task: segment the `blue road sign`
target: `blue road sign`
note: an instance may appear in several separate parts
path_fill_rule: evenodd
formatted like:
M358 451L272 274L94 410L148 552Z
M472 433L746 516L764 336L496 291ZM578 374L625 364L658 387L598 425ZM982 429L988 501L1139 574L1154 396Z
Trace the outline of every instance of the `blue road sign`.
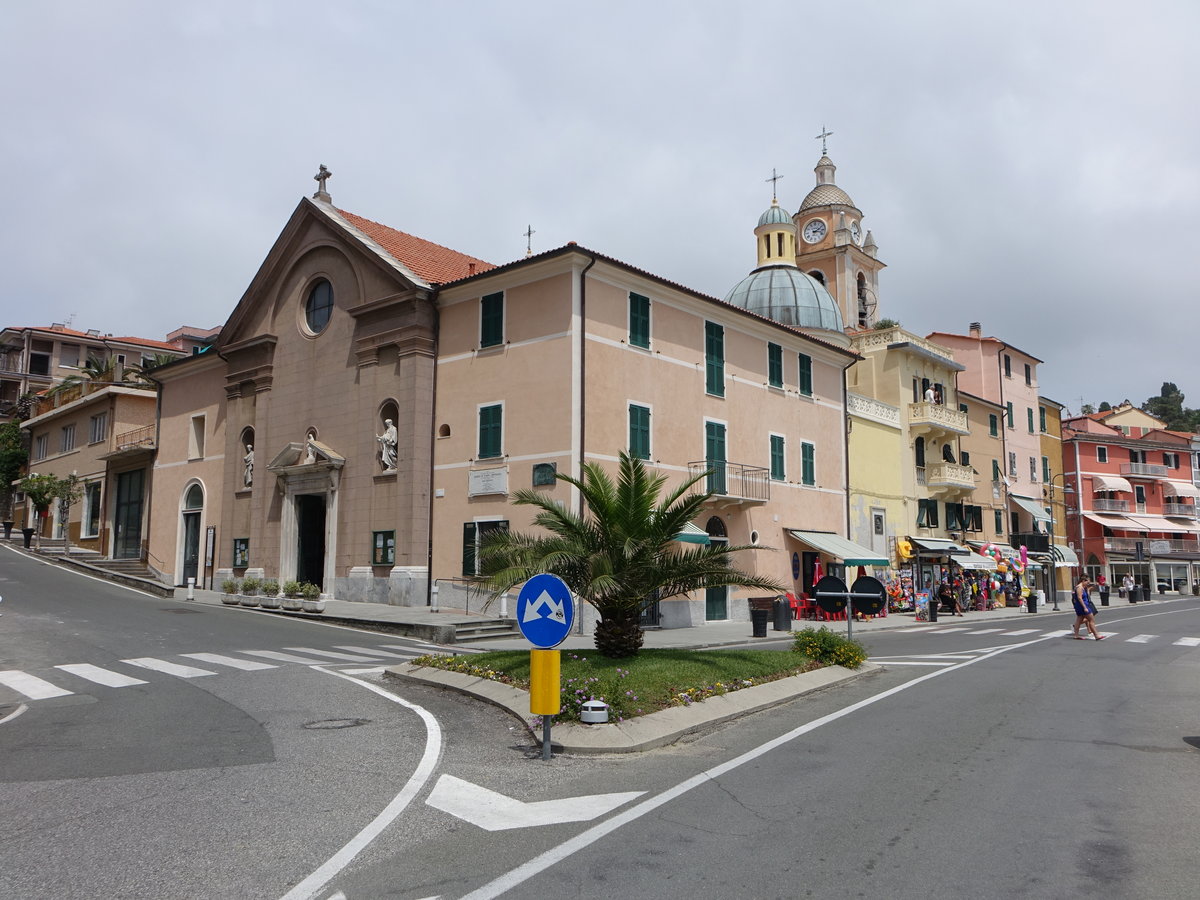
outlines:
M559 645L570 633L575 613L574 600L567 585L559 577L548 574L539 574L530 579L519 592L515 611L518 624L523 636L538 648L551 649Z

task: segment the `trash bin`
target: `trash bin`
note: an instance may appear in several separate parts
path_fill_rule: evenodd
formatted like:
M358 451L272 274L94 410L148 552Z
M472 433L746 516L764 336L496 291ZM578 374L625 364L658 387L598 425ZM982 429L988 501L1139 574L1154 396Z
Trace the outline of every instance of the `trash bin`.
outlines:
M32 539L35 532L35 528L23 528L22 531L24 548L29 549L31 546Z
M1106 586L1100 589L1100 595L1101 605L1105 607L1109 606L1110 589Z
M774 630L790 632L792 624L791 607L786 598L773 600L773 608Z
M1027 611L1032 614L1037 612L1039 592L1036 590L1031 590L1027 599Z
M928 618L931 623L936 623L938 619L938 611L940 603L936 597L931 595L928 601Z
M750 613L753 637L767 637L767 627L770 616L770 610L752 609Z
M1139 602L1140 598L1140 586L1134 585L1127 590L1129 603L1132 604Z

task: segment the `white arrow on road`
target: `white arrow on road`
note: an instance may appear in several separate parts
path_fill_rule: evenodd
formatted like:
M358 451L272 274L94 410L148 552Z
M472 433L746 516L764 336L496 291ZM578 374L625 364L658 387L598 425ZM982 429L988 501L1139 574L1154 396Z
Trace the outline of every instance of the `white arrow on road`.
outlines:
M495 831L560 823L590 821L642 795L642 791L591 795L543 801L524 802L449 775L441 775L427 801L428 805L489 831Z

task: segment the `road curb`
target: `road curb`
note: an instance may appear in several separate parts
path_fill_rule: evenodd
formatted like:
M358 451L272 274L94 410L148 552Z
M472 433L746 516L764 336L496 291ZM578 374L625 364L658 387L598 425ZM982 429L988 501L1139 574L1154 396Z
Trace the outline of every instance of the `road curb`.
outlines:
M814 692L882 671L883 666L865 661L857 670L831 666L705 699L687 706L674 707L621 722L593 725L570 723L553 726L552 745L559 752L582 755L641 752L669 745L686 735L701 732L733 719L785 703ZM461 673L410 664L403 664L385 668L385 678L442 688L492 704L518 718L536 740L541 737L531 729L528 692L504 683Z

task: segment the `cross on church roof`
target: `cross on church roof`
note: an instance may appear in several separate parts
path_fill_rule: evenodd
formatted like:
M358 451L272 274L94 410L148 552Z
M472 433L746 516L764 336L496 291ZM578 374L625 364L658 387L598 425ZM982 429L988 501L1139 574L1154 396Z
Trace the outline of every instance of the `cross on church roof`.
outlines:
M777 194L776 189L778 180L785 176L777 174L775 169L773 168L771 177L765 180L772 182L772 186L773 198L772 196L773 203L777 201Z
M326 182L332 173L324 164L320 164L318 173L313 178L318 182L319 186L318 192L314 194L314 198L328 201L330 198L327 189Z
M531 246L531 238L532 234L537 233L532 229L531 225L527 225L527 230L523 233L527 240L527 246L526 255L527 257L532 255Z
M822 133L813 138L822 140L822 155L827 156L826 138L833 135L833 132L826 131L826 126L822 125Z

